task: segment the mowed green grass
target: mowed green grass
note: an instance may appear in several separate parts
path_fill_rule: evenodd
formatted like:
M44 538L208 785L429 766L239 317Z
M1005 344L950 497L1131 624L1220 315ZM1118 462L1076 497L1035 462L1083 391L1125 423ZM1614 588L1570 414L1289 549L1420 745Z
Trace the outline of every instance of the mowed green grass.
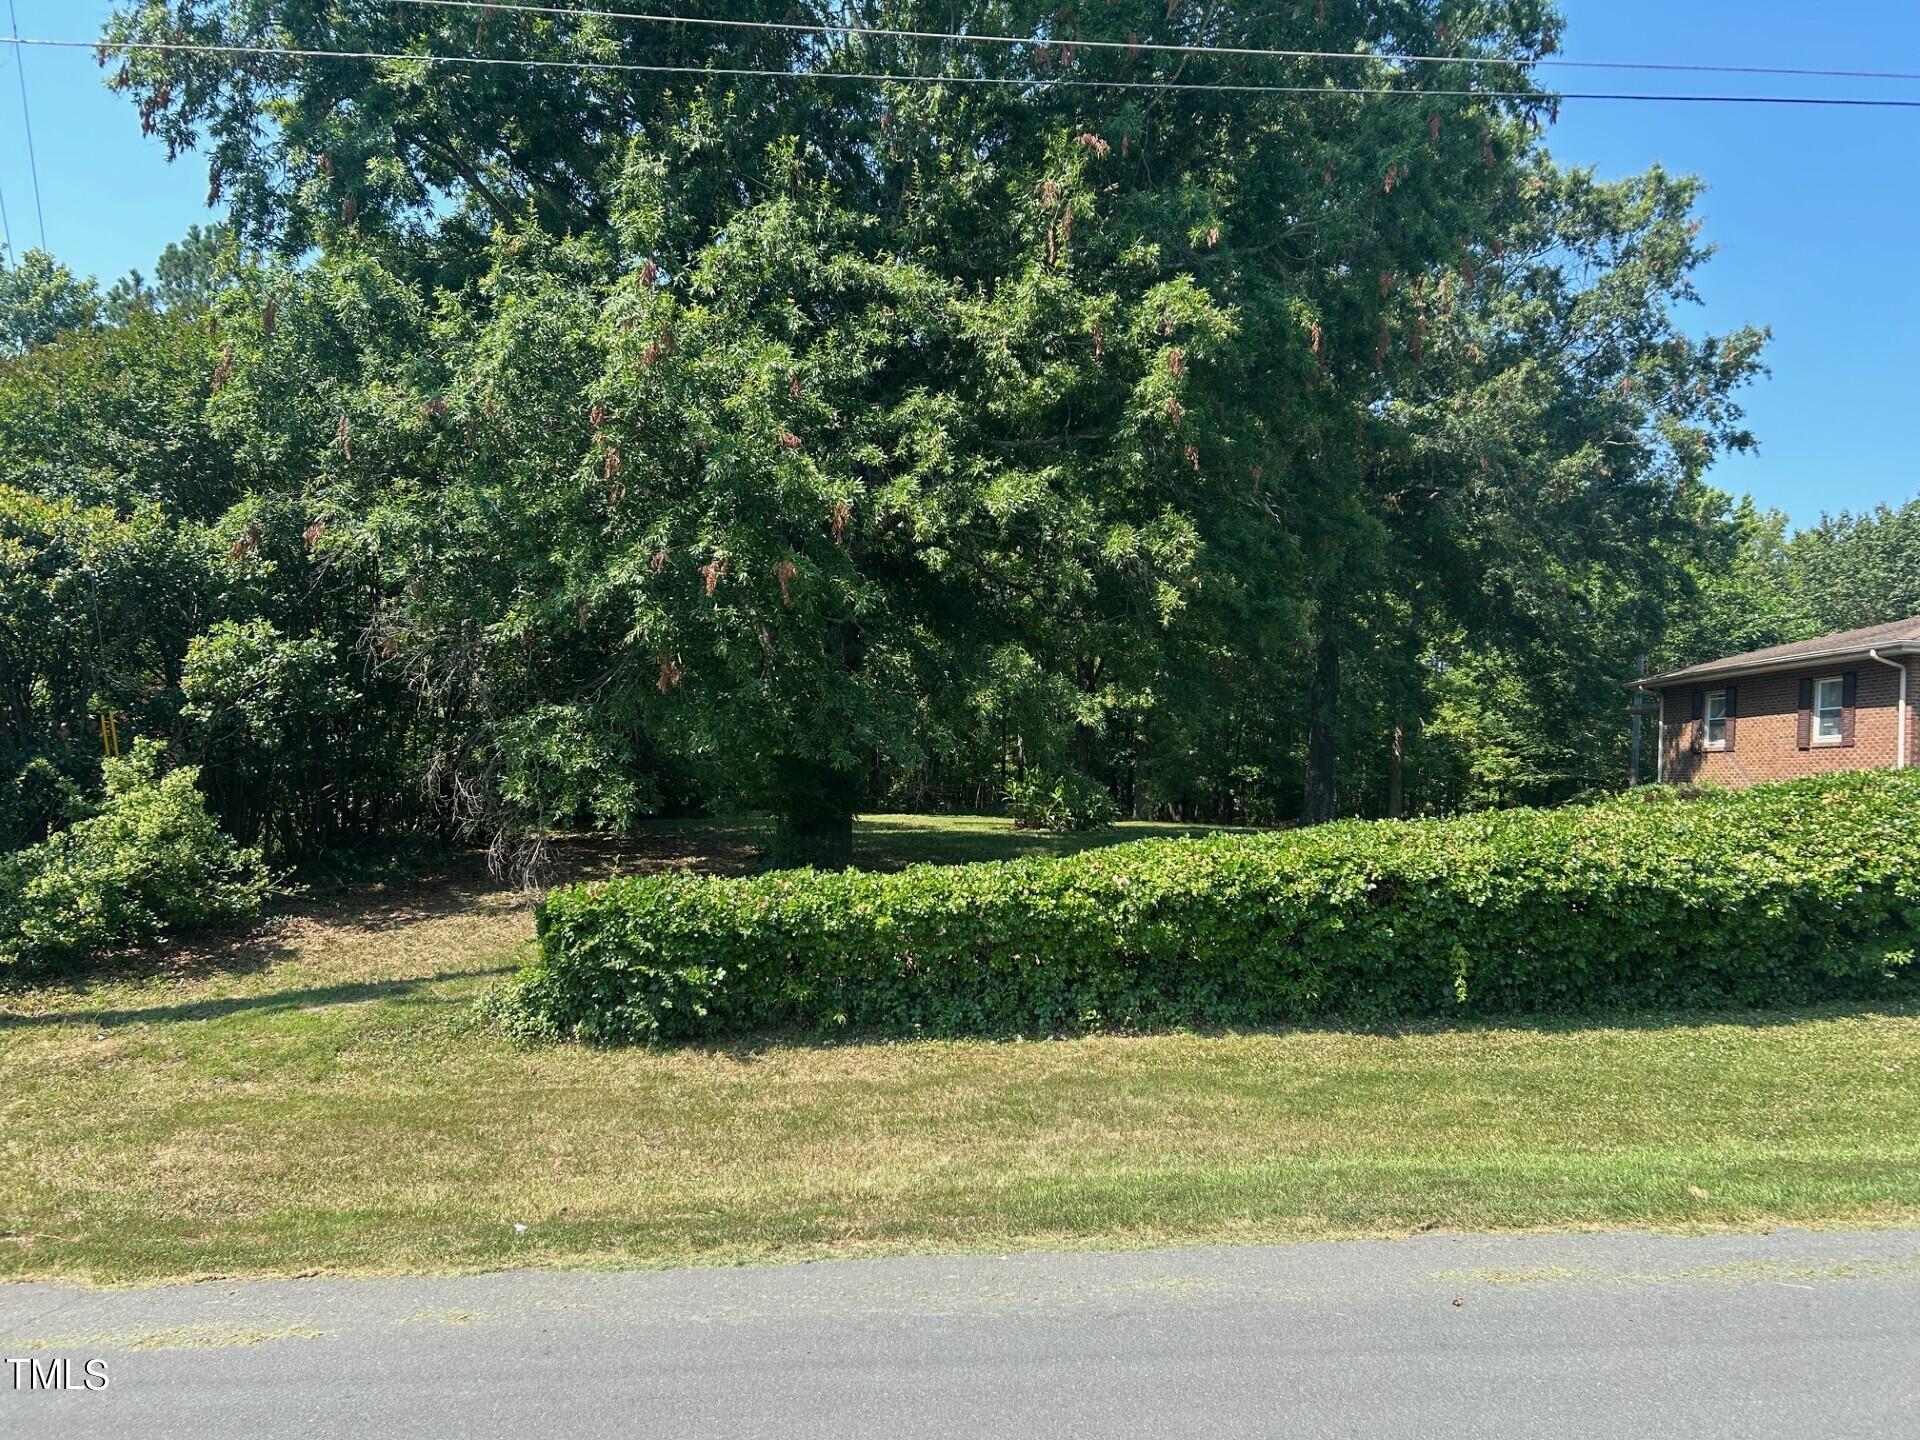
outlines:
M731 1047L655 1052L517 1048L474 1026L470 1002L525 955L532 921L518 898L468 871L397 889L305 903L249 939L181 951L106 981L0 991L0 1276L131 1282L206 1276L743 1262L921 1250L1109 1246L1480 1230L1920 1223L1920 1008L1644 1018L1626 1022L1363 1033L1320 1031L986 1043ZM893 817L862 824L864 864L1059 845L985 820L920 822ZM742 826L661 826L632 851L585 856L590 868L742 863L758 832Z

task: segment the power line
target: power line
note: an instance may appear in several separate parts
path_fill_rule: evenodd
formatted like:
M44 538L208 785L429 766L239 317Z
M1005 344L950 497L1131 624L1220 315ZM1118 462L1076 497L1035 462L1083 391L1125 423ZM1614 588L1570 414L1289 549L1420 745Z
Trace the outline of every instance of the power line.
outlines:
M440 8L632 21L649 23L861 37L1068 49L1171 53L1236 58L1319 59L1354 61L1413 62L1443 57L1346 52L1286 50L1147 42L1091 40L1063 37L1050 40L1031 36L927 31L828 23L777 22L596 9L533 3L491 3L487 0L397 0L397 3ZM1445 57L1446 63L1518 66L1535 63L1521 59Z
M374 51L355 51L208 43L125 41L89 41L0 37L0 42L23 47L86 49L101 52L185 53L266 56L301 60L327 59L523 69L763 78L782 81L837 81L1001 86L1034 89L1070 88L1437 99L1509 100L1545 104L1568 100L1885 109L1920 109L1920 100L1861 97L1467 89L1414 89L1390 87L1288 86L1250 83L1027 77L777 69Z
M1457 97L1463 98L1549 100L1554 97L1540 91L1447 90L1412 90L1392 87L1352 88L1259 84L1097 79L779 69L462 55L404 52L330 50L214 43L124 41L83 41L0 37L0 42L30 47L81 48L105 52L122 51L270 56L294 59L330 59L600 72L748 77L793 81L842 81L965 84L1034 88L1056 87L1237 92L1319 95ZM1906 102L1920 109L1920 100Z
M47 241L40 187L37 170L37 156L33 136L24 69L23 57L17 47L22 43L19 36L14 0L7 0L15 50L16 69L22 104L24 129L29 158L40 240L40 248L45 252Z
M493 0L396 0L400 3L426 7L631 21L675 25L1061 49L1167 53L1198 56L1521 68L1550 67L1604 70L1850 79L1920 80L1920 72L1881 71L1640 61L1582 60L1564 57L1514 57L1281 49L1134 41L1121 41L908 30L846 24L761 21L586 8L551 4L497 2Z
M4 191L0 188L0 237L4 237L5 249L5 258L0 260L0 269L10 263L16 263L18 258L13 245L10 222L4 198ZM20 61L20 55L17 49L14 53L16 65Z

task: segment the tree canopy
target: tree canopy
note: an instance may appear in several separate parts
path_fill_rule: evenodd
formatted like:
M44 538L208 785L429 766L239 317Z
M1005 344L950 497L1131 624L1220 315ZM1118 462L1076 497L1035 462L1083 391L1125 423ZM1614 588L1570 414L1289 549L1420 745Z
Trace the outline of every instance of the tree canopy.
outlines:
M1744 517L1704 485L1715 455L1750 444L1734 394L1759 369L1763 332L1701 337L1683 319L1704 261L1695 181L1656 171L1612 183L1553 163L1540 139L1553 108L1523 64L1553 49L1560 21L1545 4L1164 5L801 8L785 24L1021 36L1019 45L941 45L836 29L674 25L489 7L148 0L119 8L110 39L228 48L120 50L109 78L178 154L202 153L232 229L188 238L145 303L49 322L47 271L0 305L20 355L0 363L0 454L25 506L69 506L31 533L156 524L191 556L191 634L166 632L130 705L196 755L231 824L290 846L412 814L337 782L349 766L418 801L417 815L507 838L694 805L759 804L780 814L787 855L841 859L857 804L1010 802L1255 820L1554 798L1625 776L1622 682L1668 641L1668 600L1735 571ZM1210 56L1148 46L1483 56L1478 87L1433 64ZM90 701L21 701L15 773ZM286 56L292 50L515 60L499 65ZM289 820L311 782L337 813ZM942 84L851 77L943 73Z

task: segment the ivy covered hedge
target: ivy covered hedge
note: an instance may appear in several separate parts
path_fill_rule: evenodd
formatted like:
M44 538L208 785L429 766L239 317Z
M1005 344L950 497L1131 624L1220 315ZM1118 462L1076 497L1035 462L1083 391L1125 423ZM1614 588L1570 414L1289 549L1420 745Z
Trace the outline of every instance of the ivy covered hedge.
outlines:
M619 1044L767 1031L974 1035L1613 1009L1776 1004L1877 994L1912 984L1920 932L1920 773L1877 772L1791 782L1740 793L1649 790L1590 806L1422 822L1351 822L1295 832L1125 844L1064 858L910 869L896 874L783 872L742 880L660 875L562 889L540 906L540 957L486 1002L497 1021L523 1035Z

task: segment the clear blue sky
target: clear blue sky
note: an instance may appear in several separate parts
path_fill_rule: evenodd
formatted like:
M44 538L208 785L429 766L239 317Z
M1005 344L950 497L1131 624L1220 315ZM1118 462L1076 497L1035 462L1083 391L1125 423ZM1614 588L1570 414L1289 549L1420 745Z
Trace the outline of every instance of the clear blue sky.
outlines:
M1706 233L1722 250L1704 276L1699 326L1725 328L1749 321L1774 327L1773 376L1748 393L1751 421L1763 444L1758 456L1724 462L1715 482L1810 523L1824 511L1903 502L1920 490L1913 422L1920 376L1920 291L1912 268L1920 250L1920 193L1908 173L1920 144L1920 112L1619 104L1570 101L1548 141L1557 158L1619 176L1655 163L1706 177ZM191 159L169 168L159 145L141 138L132 105L106 92L90 53L33 51L25 55L49 248L78 270L110 279L135 266L150 272L154 255L191 222L206 219L204 167ZM1821 7L1794 0L1565 0L1567 54L1579 58L1920 71L1920 7L1907 0L1871 0ZM1556 77L1564 89L1684 89L1920 95L1920 84L1566 71ZM13 59L0 52L0 182L17 250L38 240ZM23 35L91 39L112 0L15 0Z

